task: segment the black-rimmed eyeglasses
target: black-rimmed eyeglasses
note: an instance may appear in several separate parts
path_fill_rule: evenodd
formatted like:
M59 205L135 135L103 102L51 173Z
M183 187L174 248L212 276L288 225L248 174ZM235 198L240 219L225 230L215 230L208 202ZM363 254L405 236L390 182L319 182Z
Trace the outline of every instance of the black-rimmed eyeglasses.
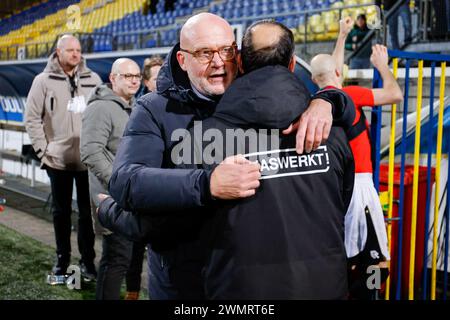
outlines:
M180 51L188 53L195 57L200 63L205 64L209 64L212 60L216 51L219 55L223 61L228 61L234 59L236 55L237 45L233 44L230 46L224 46L217 49L200 49L195 51L191 51L184 49L180 48Z
M142 74L124 74L116 73L116 75L121 76L127 80L132 80L133 78L139 80L139 81L142 80Z

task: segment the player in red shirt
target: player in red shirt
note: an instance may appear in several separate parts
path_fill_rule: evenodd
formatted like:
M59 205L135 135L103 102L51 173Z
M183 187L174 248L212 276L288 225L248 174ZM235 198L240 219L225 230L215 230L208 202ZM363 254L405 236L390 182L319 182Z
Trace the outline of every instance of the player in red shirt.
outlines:
M388 67L388 56L386 47L379 45L372 46L371 62L378 70L383 80L383 88L377 89L369 89L357 86L342 87L342 68L343 64L345 39L353 24L351 17L340 21L340 32L333 55L317 55L311 62L313 80L323 89L329 89L334 88L341 89L351 97L355 105L356 113L352 129L348 131L349 142L355 159L355 184L352 199L345 218L345 241L347 256L353 269L359 265L364 267L384 261L390 260L384 218L378 194L373 185L372 174L371 147L367 122L362 107L389 104L401 102L403 98L402 92ZM356 289L356 296L368 298L373 294L366 288L365 281L366 277L361 277L356 282L360 283L360 288ZM366 270L361 268L359 275L366 275ZM380 266L385 268L386 262L381 262ZM350 278L350 288L352 293L352 282Z

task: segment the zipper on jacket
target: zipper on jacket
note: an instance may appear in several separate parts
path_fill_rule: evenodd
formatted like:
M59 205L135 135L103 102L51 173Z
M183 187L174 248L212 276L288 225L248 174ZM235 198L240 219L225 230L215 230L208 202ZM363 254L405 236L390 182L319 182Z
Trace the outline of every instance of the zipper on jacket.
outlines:
M54 99L52 96L50 99L50 105L51 111L53 111L54 103Z

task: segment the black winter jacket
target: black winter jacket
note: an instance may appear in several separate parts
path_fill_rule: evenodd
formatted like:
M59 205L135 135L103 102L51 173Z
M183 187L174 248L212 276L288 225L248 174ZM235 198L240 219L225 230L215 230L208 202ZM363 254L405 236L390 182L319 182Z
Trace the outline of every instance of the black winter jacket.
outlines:
M195 217L183 217L183 208L201 208L209 197L209 179L210 171L199 169L175 169L171 157L171 149L183 136L185 131L194 120L201 120L209 116L214 112L217 101L202 99L193 92L186 72L182 71L176 59L176 53L179 49L178 44L169 55L161 69L157 81L157 92L151 92L138 99L125 129L113 166L113 172L109 184L109 191L116 203L110 199L104 203L100 210L99 218L101 223L110 227L112 231L118 232L134 240L143 239L142 235L152 234L152 239L158 238L165 248L170 248L181 239L192 238L192 232L188 232L191 226L194 228L199 224ZM130 224L125 221L137 218L136 224ZM135 214L123 213L122 209L131 211ZM182 134L173 134L180 130ZM200 212L197 219L201 220ZM159 244L153 247L158 249Z

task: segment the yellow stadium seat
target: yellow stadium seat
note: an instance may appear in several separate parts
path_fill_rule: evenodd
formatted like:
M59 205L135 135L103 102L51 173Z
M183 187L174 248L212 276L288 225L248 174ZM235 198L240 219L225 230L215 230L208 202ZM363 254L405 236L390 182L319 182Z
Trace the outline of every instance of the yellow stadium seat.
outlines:
M42 43L30 51L35 56L42 55L45 51L49 43L52 44L58 35L62 33L71 31L66 24L67 18L66 8L47 16L28 25L24 26L17 30L12 31L8 34L0 37L0 49L7 53L8 47L12 44L29 44L40 42ZM109 1L101 0L81 0L78 4L82 13L85 8L93 8L95 9L82 16L81 30L77 31L91 32L95 29L104 26L117 19L122 19L125 15L142 9L145 0L113 0Z
M343 2L339 1L331 5L331 8L339 8L344 6Z

